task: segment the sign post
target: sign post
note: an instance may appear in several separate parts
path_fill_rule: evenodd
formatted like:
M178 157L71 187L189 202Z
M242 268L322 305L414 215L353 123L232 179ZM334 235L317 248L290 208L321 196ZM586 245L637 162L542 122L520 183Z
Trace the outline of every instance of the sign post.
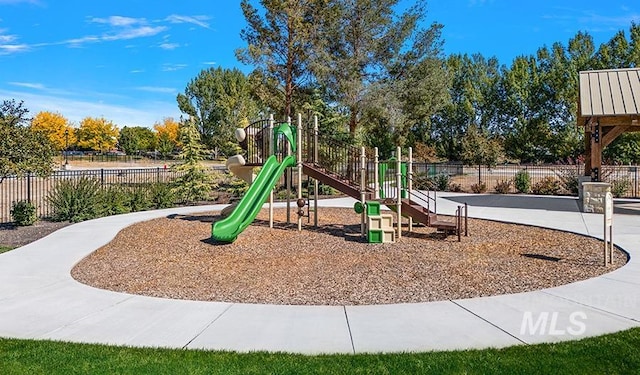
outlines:
M613 219L613 196L611 192L607 192L605 196L604 219L604 232L603 236L604 256L604 265L610 264L612 263L613 241L613 231L612 227Z

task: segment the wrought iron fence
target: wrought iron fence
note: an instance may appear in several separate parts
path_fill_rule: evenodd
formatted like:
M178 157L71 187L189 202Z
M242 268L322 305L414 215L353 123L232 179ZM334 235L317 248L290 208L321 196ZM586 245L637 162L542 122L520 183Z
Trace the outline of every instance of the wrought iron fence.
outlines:
M556 186L559 194L568 195L577 195L577 179L584 174L584 165L500 165L492 167L482 166L464 166L460 164L446 164L414 163L414 178L430 178L434 180L440 178L440 182L447 181L447 189L438 189L468 192L472 192L483 185L487 193L496 192L499 187L509 186L506 192L502 189L501 193L518 193L514 181L517 172L523 171L528 174L532 193L539 191L546 185ZM602 180L612 184L612 190L617 197L640 198L640 172L638 166L603 166Z
M53 190L61 181L83 177L93 178L100 182L102 188L114 185L126 186L131 188L147 186L151 183L168 183L179 177L180 173L174 169L157 167L158 168L101 169L79 170L59 170L46 177L39 177L32 175L21 177L11 177L3 179L0 183L0 223L12 222L11 211L12 204L19 201L29 201L36 206L38 217L43 218L50 217L52 213L48 198L49 192ZM224 170L224 166L208 168L209 173Z

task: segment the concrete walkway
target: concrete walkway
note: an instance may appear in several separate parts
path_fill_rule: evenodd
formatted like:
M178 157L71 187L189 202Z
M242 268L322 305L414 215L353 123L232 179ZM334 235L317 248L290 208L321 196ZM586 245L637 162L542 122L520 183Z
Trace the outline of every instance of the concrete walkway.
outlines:
M70 277L70 271L77 262L112 239L121 229L136 222L164 216L216 210L223 206L204 206L135 213L99 219L68 226L34 243L0 255L0 337L26 338L156 347L218 349L241 351L265 350L304 353L344 353L422 351L495 347L570 340L613 332L640 325L640 215L614 215L614 241L631 255L631 262L619 269L599 277L559 287L511 295L425 303L359 306L291 306L187 301L156 298L105 291L80 284ZM603 230L602 215L579 213L575 199L492 195L480 196L450 194L438 197L438 212L451 214L459 202L470 202L470 216L560 229L601 238ZM321 202L326 206L353 206L349 198Z

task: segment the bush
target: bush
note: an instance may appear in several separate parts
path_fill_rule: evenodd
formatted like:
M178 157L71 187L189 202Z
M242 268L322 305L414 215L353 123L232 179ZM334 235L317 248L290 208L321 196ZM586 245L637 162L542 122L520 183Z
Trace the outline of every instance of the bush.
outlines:
M128 204L129 198L126 190L118 185L112 185L105 189L102 189L99 194L97 216L107 216L127 213L131 211Z
M558 195L561 189L560 182L551 176L547 176L535 184L532 188L532 193L539 195Z
M577 169L573 166L568 166L561 169L557 174L561 182L562 188L568 193L575 196L579 195L579 177Z
M485 183L483 182L479 183L476 183L471 185L471 189L473 193L479 194L484 193L487 191L487 187Z
M523 193L529 193L531 186L531 180L528 171L524 170L519 170L516 174L514 178L514 186L518 192Z
M55 221L64 221L77 222L94 218L99 215L101 194L99 181L93 178L83 176L76 179L67 179L60 182L51 190L47 198L52 207L53 213L51 218Z
M463 192L462 185L457 183L450 183L449 187L449 191L454 192Z
M172 189L170 184L164 183L152 183L149 188L150 201L151 207L157 209L161 209L173 207L175 204L176 197Z
M434 190L441 191L448 191L450 183L450 176L447 174L442 173L437 175L433 178L433 186Z
M134 187L128 190L126 195L127 197L127 204L130 211L133 212L141 211L149 209L152 205L149 198L149 190L144 186L140 187Z
M26 201L19 201L13 203L11 210L12 219L15 225L22 226L29 226L34 224L37 220L36 208L35 205L30 202Z
M631 180L630 182L628 178L624 178L620 179L617 179L612 181L611 186L611 190L612 194L615 198L619 198L625 196L626 192L632 187Z
M413 188L419 190L432 190L433 188L433 183L432 179L430 179L426 173L418 173L414 175L413 182Z
M500 180L494 187L495 192L499 194L506 194L510 193L512 182L511 180Z

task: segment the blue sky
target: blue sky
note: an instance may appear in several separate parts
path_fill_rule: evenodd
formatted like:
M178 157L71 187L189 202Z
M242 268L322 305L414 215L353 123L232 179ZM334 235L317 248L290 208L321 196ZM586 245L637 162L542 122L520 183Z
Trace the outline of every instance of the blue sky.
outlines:
M120 126L149 126L167 116L180 117L175 98L202 69L220 66L227 68L237 67L248 73L252 68L240 64L235 60L234 50L245 45L238 35L245 24L238 1L220 0L118 0L102 1L80 0L0 0L0 100L9 99L24 100L32 115L43 110L58 112L76 123L86 116L105 117ZM611 1L581 0L548 0L528 1L506 0L431 0L428 4L428 23L436 21L443 24L444 53L481 53L487 57L495 56L505 65L518 55L535 53L538 48L558 41L564 44L579 31L588 31L593 37L597 45L610 39L617 30L628 30L632 20L640 24L640 4L637 0Z

